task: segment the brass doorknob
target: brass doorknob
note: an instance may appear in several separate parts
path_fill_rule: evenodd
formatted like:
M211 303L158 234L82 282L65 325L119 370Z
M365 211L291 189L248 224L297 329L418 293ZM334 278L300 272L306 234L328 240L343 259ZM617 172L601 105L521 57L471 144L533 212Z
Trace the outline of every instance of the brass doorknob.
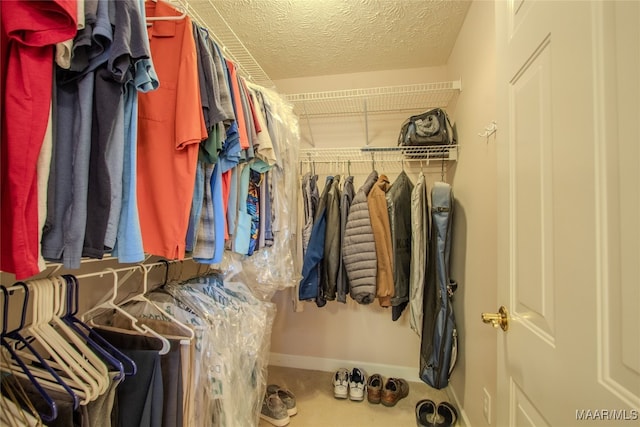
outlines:
M499 309L498 313L482 313L481 315L483 323L490 323L495 328L500 327L503 331L507 331L509 327L509 314L507 309L502 305Z

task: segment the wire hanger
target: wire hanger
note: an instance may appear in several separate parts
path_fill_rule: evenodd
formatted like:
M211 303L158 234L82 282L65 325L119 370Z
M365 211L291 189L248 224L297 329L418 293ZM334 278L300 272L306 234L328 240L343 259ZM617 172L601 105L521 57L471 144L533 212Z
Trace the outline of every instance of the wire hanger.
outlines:
M106 325L99 325L95 323L93 318L88 315L94 314L98 311L106 309L114 310L116 312L122 315L131 321L131 328L143 335L152 336L159 339L162 345L161 351L160 349L158 354L163 355L168 353L170 349L170 344L167 338L166 338L144 324L139 324L138 319L127 312L115 303L118 291L118 274L113 268L106 268L105 270L113 274L113 292L111 298L105 302L89 310L82 316L82 320L94 327L103 327Z
M142 282L142 288L139 293L128 299L120 303L121 307L131 302L142 302L155 309L160 315L165 317L182 330L188 340L194 340L195 334L192 328L186 325L177 319L172 315L152 301L147 298L146 295L148 291L148 271L146 266L139 264L137 267L141 269L143 275ZM144 318L139 320L144 323Z

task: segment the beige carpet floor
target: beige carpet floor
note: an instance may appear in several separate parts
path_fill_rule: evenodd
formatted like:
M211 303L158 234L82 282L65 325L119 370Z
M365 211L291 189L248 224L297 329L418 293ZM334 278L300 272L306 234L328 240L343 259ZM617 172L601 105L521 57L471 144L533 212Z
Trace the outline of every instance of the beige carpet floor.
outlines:
M333 373L327 372L269 366L268 371L268 384L276 384L290 390L296 395L298 414L292 417L289 426L294 427L390 427L416 427L415 412L415 404L422 399L430 399L437 403L448 398L444 391L434 389L422 382L411 382L409 396L401 400L393 407L386 407L380 404L369 404L366 399L361 402L335 399L333 395L333 388L332 383ZM273 427L270 423L260 419L259 427ZM378 372L385 377L384 372Z

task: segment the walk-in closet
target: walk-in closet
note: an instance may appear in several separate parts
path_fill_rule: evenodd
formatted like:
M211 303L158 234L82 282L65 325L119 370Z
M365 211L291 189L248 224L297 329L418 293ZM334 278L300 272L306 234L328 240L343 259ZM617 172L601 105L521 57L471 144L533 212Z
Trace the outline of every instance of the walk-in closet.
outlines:
M632 425L640 419L640 145L640 3L632 1L402 0L4 0L0 2L1 135L0 174L0 426L108 427L390 426L394 427Z

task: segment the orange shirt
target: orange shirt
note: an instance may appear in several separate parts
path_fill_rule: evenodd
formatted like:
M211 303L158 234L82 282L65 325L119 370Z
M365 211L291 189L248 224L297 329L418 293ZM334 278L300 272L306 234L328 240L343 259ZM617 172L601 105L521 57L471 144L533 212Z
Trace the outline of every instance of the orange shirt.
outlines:
M233 95L233 102L238 129L240 145L243 150L248 149L250 145L247 130L247 126L245 118L244 111L242 104L236 69L234 63L228 60L226 60L227 67L229 72L230 87Z
M185 241L194 186L199 143L208 136L202 114L197 65L197 56L190 18L186 17L180 20L154 21L148 29L152 58L160 84L156 91L139 94L137 178L137 197L144 250L148 253L171 259L183 259L185 250ZM177 16L181 13L163 2L145 2L147 17Z

